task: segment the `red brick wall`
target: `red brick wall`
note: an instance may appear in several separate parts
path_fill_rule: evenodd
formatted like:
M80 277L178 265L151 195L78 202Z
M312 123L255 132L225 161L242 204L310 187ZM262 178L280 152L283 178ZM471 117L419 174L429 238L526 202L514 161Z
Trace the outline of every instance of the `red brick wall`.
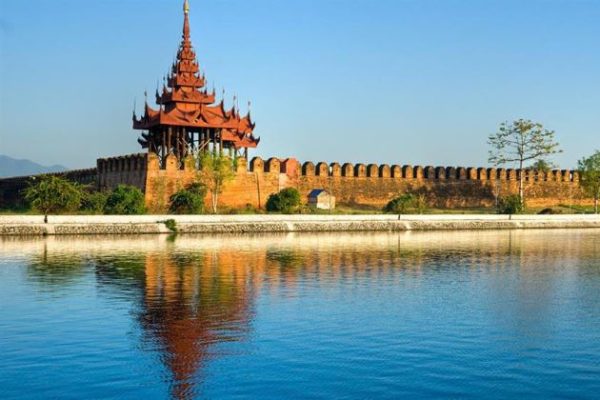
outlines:
M488 207L494 204L496 195L517 194L519 171L511 169L384 165L364 164L315 163L311 162L300 163L294 159L271 158L266 161L256 157L247 165L246 160L240 158L234 179L226 183L219 199L220 207L243 207L247 205L264 208L268 196L286 187L296 187L306 199L312 189L322 188L330 191L337 198L337 204L382 207L392 198L402 193L408 192L425 194L430 207ZM176 191L194 182L196 175L194 167L188 160L180 169L174 156L169 156L165 168L160 168L157 156L149 153L108 159L98 160L98 179L101 188L111 188L120 183L132 184L145 191L147 204L151 211L164 212L168 205L168 198ZM525 191L529 206L551 206L561 204L591 204L590 200L584 198L578 184L578 175L577 171L559 170L551 171L547 174L541 172L525 170ZM210 204L210 193L207 197L207 205Z

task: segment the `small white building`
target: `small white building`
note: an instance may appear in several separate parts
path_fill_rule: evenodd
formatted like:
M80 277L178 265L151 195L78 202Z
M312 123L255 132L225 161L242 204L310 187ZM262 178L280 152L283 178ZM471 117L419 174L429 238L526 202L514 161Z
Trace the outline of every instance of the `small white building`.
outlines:
M315 189L310 192L308 200L308 204L317 208L318 209L331 210L335 209L335 197L325 190L323 189Z

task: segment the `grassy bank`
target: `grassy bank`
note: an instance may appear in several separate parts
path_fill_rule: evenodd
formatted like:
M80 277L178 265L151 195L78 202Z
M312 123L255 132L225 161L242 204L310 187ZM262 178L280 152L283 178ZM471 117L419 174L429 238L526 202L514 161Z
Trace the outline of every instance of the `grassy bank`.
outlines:
M312 208L305 206L300 209L298 214L307 215L376 215L385 214L381 208L364 205L349 205L341 204L335 209L330 211ZM554 207L526 207L522 215L534 215L544 212L548 214L593 214L594 210L592 206L584 206L566 205L562 204ZM475 208L428 208L421 214L428 215L497 215L495 207L477 207ZM231 208L223 207L219 209L218 215L256 215L267 214L267 211L253 207L237 208ZM28 208L5 209L0 208L0 215L39 215L40 213ZM88 211L80 210L57 215L103 215ZM207 210L203 215L214 215ZM405 214L418 215L414 211ZM153 215L149 213L146 215Z

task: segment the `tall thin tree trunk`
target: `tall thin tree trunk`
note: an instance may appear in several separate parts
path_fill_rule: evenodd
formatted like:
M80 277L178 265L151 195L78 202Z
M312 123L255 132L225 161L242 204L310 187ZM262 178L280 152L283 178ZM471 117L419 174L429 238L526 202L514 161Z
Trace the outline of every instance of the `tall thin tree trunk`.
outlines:
M218 195L218 194L217 190L216 190L212 192L212 196L211 196L213 212L215 214L217 213Z
M218 208L218 195L220 191L220 185L218 181L215 182L214 190L212 193L213 209L213 213L216 214L217 214Z
M596 195L594 200L594 204L595 214L598 214L599 210L599 197L600 196Z
M523 164L523 160L520 160L519 169L519 193L520 201L523 208L524 206L524 179Z

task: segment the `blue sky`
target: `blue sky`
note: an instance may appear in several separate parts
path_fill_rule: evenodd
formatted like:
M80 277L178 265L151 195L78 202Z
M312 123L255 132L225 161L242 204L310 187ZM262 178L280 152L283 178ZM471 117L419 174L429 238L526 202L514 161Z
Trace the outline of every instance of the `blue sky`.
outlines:
M487 165L487 135L496 131L501 121L526 118L535 120L556 131L564 152L554 160L563 167L573 167L577 160L600 146L600 0L523 0L517 1L463 0L190 0L192 39L210 85L225 91L228 105L235 93L243 110L250 99L261 143L254 155L286 157L294 156L301 160L474 166ZM145 88L151 94L175 55L181 34L183 0L0 0L0 153L45 163L79 167L94 166L96 158L140 151L130 120L135 97L140 110Z

